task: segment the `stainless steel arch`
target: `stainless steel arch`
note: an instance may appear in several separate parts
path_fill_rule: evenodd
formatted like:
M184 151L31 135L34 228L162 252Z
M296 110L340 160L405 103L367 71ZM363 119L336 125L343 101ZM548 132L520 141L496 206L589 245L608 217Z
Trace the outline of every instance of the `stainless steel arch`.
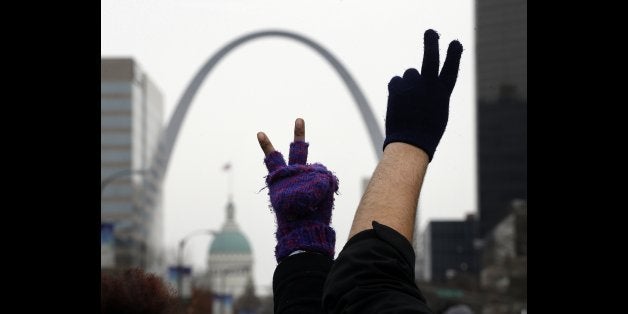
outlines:
M172 153L173 148L184 119L193 100L202 83L217 63L226 55L241 44L258 38L267 37L282 37L296 40L315 50L328 61L340 76L348 88L356 103L369 133L377 159L381 158L382 151L381 147L383 143L384 139L369 105L364 95L353 78L346 69L329 51L313 41L301 35L291 32L275 30L268 30L251 33L238 38L234 40L222 48L211 57L196 74L181 97L171 118L162 136L160 143L161 158L156 160L161 166L161 175L166 173Z

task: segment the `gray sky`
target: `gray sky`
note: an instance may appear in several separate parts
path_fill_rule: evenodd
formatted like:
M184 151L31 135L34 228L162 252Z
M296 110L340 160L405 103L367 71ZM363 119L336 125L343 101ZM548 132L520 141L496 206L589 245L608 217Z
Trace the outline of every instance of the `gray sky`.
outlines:
M164 94L166 123L182 93L192 77L211 55L228 42L250 32L268 29L278 29L296 32L313 40L331 51L351 73L368 100L383 133L388 81L411 66L420 69L422 57L422 37L425 29L432 28L440 33L441 66L449 41L459 39L464 47L458 81L451 98L449 124L428 170L421 195L419 218L422 230L429 219L460 219L477 208L475 112L475 50L473 1L367 1L363 0L323 1L250 0L120 1L102 0L101 5L101 56L106 57L132 56L138 62ZM196 97L180 133L164 183L164 237L167 250L172 254L178 241L191 231L207 228L218 230L224 221L228 190L228 176L221 167L231 161L237 221L253 246L255 263L254 272L259 292L266 293L270 289L275 266L274 251L274 215L270 211L267 190L263 190L266 171L256 137L257 131L265 131L277 149L287 154L295 118L302 117L306 123L306 139L310 144L309 162L321 162L336 173L341 183L331 224L337 231L336 254L346 242L352 219L361 195L363 178L370 176L376 165L376 159L364 124L350 94L337 74L316 52L296 42L280 38L263 38L240 46L224 59L207 78ZM185 254L186 261L193 263L195 273L205 269L210 237L196 237L189 241Z

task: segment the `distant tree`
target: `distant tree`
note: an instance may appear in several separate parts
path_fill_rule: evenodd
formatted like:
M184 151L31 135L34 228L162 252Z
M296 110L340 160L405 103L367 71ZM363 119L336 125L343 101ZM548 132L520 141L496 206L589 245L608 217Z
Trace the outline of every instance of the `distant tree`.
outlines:
M161 278L156 275L145 272L138 268L134 268L115 273L101 273L101 313L132 314L167 314L182 313L182 307L181 307L176 294Z
M211 314L212 312L214 298L213 293L211 290L197 288L193 288L191 297L188 308L187 314Z

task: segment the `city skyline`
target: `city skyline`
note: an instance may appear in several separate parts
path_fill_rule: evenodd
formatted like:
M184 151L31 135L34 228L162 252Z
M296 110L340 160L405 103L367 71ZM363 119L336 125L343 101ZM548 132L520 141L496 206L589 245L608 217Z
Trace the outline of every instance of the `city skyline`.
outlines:
M253 245L255 285L269 288L274 269L274 216L270 211L263 179L266 174L255 135L259 131L267 132L278 150L285 152L291 139L294 119L301 116L306 122L306 140L310 142L310 162L322 162L337 174L341 182L332 224L338 235L336 253L342 249L362 190L362 180L374 171L376 159L364 125L349 94L336 73L314 52L297 44L280 39L264 39L245 45L226 58L203 84L180 133L164 183L165 248L171 255L179 239L197 229L218 229L225 218L223 209L228 200L228 177L222 169L227 162L232 165L234 203L237 220ZM389 8L381 8L373 3L328 2L320 4L307 2L302 6L311 11L305 17L294 13L301 12L298 6L284 1L271 1L263 6L245 1L241 3L220 3L220 7L193 1L177 4L159 1L149 7L137 2L122 5L103 0L102 7L101 57L131 56L148 72L164 95L164 126L191 78L211 55L231 40L250 32L272 28L293 31L317 41L339 58L356 80L369 102L382 132L388 80L410 67L420 67L422 55L422 35L426 28L435 28L441 35L441 61L450 40L459 39L465 47L459 80L453 94L449 125L428 172L421 198L420 221L423 226L428 219L457 219L477 210L475 150L475 118L473 4L461 3L460 13L449 12L446 5L428 2L393 1ZM192 238L185 254L187 262L193 261L195 272L204 269L211 238ZM399 14L405 17L415 16L420 22L405 23L393 17ZM333 19L335 28L319 21L322 17ZM375 32L362 32L365 27L374 27ZM272 18L265 16L264 12L276 13ZM353 26L341 21L353 20Z

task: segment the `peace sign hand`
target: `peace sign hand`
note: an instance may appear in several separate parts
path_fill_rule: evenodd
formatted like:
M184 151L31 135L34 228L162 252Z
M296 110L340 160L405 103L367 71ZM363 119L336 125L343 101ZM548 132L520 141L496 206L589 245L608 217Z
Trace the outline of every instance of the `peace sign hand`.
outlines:
M301 250L323 253L333 258L335 242L335 231L330 227L334 198L334 194L338 189L338 179L323 165L318 163L307 164L308 145L305 141L305 127L303 119L296 119L294 133L294 142L290 144L289 161L287 166L282 154L275 149L265 133L259 132L257 136L261 148L265 155L264 161L269 172L266 178L271 204L275 212L277 220L277 244L275 254L278 262L294 251Z

